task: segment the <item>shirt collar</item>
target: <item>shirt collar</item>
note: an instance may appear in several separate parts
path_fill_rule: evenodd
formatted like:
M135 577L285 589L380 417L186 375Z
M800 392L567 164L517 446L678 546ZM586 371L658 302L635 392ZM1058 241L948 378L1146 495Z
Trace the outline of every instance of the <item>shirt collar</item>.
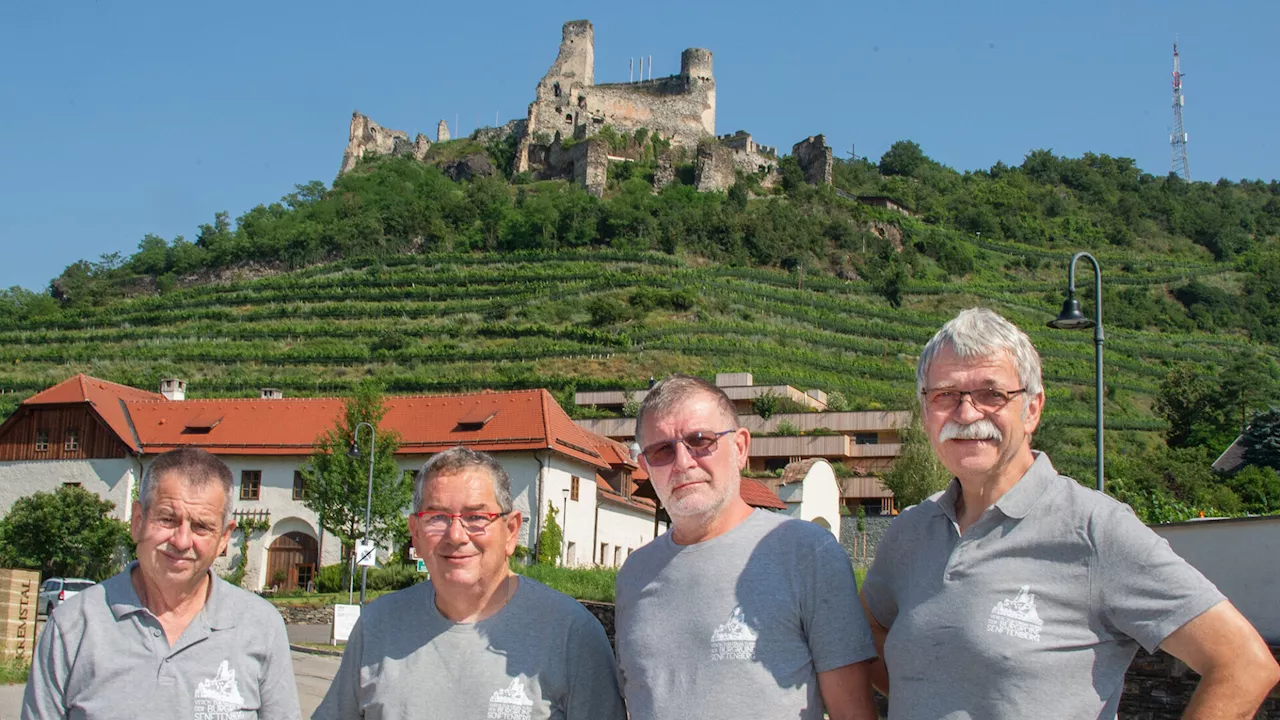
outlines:
M1042 497L1049 484L1058 474L1045 453L1038 451L1032 451L1035 459L1032 465L1012 488L999 498L994 506L1007 517L1020 519L1026 516ZM956 501L962 491L959 480L953 477L945 490L936 496L934 513L946 515L953 523L959 523L955 512Z
M133 585L131 578L132 570L139 565L136 560L128 565L125 570L103 582L107 602L115 618L119 620L131 614L146 610ZM215 575L211 569L207 571L210 579L210 589L201 613L210 628L214 630L228 629L236 626L236 614L227 596L227 590L230 586Z

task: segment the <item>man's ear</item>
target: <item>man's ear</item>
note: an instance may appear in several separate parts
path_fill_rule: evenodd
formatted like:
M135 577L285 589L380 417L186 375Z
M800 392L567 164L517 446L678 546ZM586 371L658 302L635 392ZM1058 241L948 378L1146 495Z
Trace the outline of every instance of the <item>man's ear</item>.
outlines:
M219 542L219 547L217 555L221 556L226 550L230 540L231 534L236 527L236 522L233 518L225 527Z
M738 428L733 433L733 442L738 461L738 468L741 472L747 465L749 460L749 450L751 439L749 430L745 428Z

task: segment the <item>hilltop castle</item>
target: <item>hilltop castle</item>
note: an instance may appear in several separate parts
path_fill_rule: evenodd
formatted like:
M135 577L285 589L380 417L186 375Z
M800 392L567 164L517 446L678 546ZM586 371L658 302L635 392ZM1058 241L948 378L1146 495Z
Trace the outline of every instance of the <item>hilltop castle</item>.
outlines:
M695 183L700 191L724 190L733 185L739 172L758 175L764 188L779 182L778 157L775 148L759 145L744 131L716 138L716 90L711 51L700 48L686 49L681 55L680 74L623 83L594 84L594 28L588 20L565 22L557 58L537 86L526 119L511 121L501 128L478 129L476 139L489 140L514 135L518 138L512 170L543 178L571 178L598 196L605 190L608 163L635 159L612 154L609 145L595 137L607 127L617 136L660 138L671 150L658 160L657 186L675 180L672 157L696 158ZM364 154L411 155L420 161L426 158L433 143L421 133L411 142L407 133L384 128L358 112L354 112L340 174L351 170ZM792 150L809 183L831 183L832 151L821 134L797 143ZM449 140L448 127L442 119L437 129L437 143Z

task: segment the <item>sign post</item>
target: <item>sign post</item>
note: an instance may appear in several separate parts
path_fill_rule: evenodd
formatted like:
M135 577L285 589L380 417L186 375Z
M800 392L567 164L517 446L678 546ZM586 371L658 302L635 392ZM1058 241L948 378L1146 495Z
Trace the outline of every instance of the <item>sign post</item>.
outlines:
M348 641L353 627L360 615L361 606L353 604L334 604L333 612L332 644L344 643Z

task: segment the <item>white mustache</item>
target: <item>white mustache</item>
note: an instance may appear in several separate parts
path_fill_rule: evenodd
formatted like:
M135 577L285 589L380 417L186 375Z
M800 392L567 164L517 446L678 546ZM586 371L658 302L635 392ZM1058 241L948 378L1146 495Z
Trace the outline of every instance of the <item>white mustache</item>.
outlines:
M180 559L191 560L199 560L193 548L187 551L181 551L177 550L167 543L163 543L157 546L157 549L170 555Z
M984 418L968 424L961 424L950 420L946 422L940 433L939 441L944 442L955 439L964 440L992 440L996 442L1002 441L1002 434L992 421Z

